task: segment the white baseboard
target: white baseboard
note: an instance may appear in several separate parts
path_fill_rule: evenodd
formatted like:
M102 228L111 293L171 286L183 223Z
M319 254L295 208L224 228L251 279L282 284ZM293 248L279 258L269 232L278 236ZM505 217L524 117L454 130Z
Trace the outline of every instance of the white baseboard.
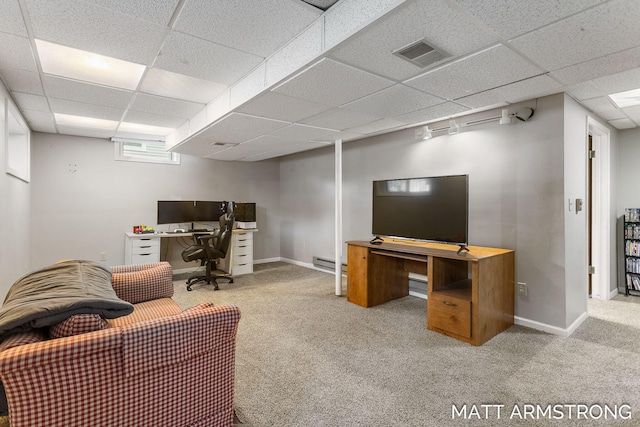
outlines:
M258 260L254 260L253 262L254 266L256 264L260 264L276 262L282 261L282 258L280 257L275 257L271 258L267 258Z
M586 320L588 316L586 311L567 328L565 329L528 319L522 318L514 315L514 322L516 325L520 325L552 334L564 337L568 337Z

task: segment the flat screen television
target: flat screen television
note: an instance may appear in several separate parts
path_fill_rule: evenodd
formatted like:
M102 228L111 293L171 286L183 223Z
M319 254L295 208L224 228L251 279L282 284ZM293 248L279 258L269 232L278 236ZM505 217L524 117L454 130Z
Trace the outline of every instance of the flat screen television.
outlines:
M158 201L157 206L157 224L175 224L192 222L195 214L195 206L194 201Z
M377 236L393 237L458 244L465 247L468 241L468 175L427 177L373 181L373 200L372 233Z

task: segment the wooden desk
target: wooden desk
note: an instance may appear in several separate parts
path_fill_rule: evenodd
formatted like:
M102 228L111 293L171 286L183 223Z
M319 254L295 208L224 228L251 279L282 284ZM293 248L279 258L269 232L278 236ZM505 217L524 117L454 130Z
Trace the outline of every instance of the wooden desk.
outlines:
M469 252L457 253L458 247L453 245L415 242L397 243L387 239L377 246L364 241L347 241L348 250L347 275L348 279L347 296L349 302L365 307L370 307L409 295L408 276L410 272L426 275L428 284L427 299L427 328L474 345L480 345L511 326L514 320L515 254L513 250L469 246Z

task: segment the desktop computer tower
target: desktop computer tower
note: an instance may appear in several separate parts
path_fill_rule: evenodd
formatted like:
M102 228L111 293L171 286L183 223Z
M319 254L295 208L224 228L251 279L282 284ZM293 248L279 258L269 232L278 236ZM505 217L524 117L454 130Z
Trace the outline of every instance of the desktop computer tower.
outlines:
M257 228L256 217L256 203L235 203L235 219L237 228L246 229L250 229Z

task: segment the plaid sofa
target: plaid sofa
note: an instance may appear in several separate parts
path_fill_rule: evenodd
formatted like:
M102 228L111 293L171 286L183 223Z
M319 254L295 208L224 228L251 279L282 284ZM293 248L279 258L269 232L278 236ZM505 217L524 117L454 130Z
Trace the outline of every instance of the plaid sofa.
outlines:
M183 310L174 302L171 266L165 262L151 264L113 267L112 284L118 296L134 305L134 312L126 316L105 321L93 315L78 315L46 331L38 330L12 335L0 344L0 378L5 388L11 427L132 426L233 426L235 341L240 312L236 306L214 306L211 302ZM61 338L49 338L49 334L63 334Z

